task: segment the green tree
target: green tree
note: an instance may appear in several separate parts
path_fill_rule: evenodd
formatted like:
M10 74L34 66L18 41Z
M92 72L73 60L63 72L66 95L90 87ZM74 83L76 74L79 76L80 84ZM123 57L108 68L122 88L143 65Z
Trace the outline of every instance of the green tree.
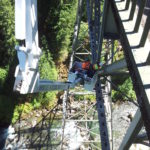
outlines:
M0 66L4 66L2 67L9 65L10 61L13 59L14 53L15 40L14 33L14 12L13 1L12 2L9 0L1 0L0 3L0 61Z
M59 51L58 55L59 61L63 61L67 58L69 50L70 50L71 38L72 35L74 30L74 25L76 17L77 3L77 1L75 0L66 0L61 7L61 9L59 17L58 24L56 26L57 32L58 30L56 38L59 44Z
M119 85L118 87L120 91L118 91L112 90L112 95L113 101L119 101L117 100L125 101L129 99L124 95L126 95L133 100L136 100L136 95L134 90L133 87L132 83L131 78L127 78L122 85Z
M43 1L39 1L39 26L40 35L44 35L46 39L48 42L48 49L50 49L54 59L57 64L58 60L60 62L64 61L67 58L69 50L72 48L70 47L71 41L71 37L73 33L75 20L76 14L77 5L77 1L75 0L66 0L62 1L58 0L55 1L51 0L45 0Z

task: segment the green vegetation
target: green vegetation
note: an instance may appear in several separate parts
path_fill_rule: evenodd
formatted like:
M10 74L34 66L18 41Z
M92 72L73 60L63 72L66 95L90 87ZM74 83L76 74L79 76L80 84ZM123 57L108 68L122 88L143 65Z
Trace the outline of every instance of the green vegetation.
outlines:
M28 114L32 111L30 110L33 110L33 106L32 103L30 103L26 102L25 104L21 104L16 106L13 114L12 123L15 123L18 119L19 118L24 115L27 114Z
M76 16L77 2L76 0L71 0L73 1L67 0L66 0L62 6L61 5L61 9L59 17L58 24L55 26L58 31L57 34L56 38L58 42L59 44L60 42L60 49L58 55L59 61L63 61L67 59L68 53L70 49L71 40L71 36L73 33L74 25Z
M0 88L1 90L4 85L8 72L8 70L6 69L0 68Z
M77 101L80 100L80 101L84 100L95 101L96 98L95 95L74 95L74 99Z
M125 96L126 95L130 98L133 100L136 100L136 97L135 92L134 92L132 83L131 78L128 78L123 82L124 83L118 86L119 91L112 90L112 95L113 101L119 101L117 100L124 101L125 101L129 99ZM124 96L122 93L126 94Z
M64 0L66 1L58 0L54 0L56 1L50 0L46 0L42 1L38 1L39 9L38 14L39 12L39 32L41 36L44 35L45 35L45 37L48 42L48 48L51 52L56 63L59 63L65 61L71 48L71 42L72 38L71 37L73 33L74 29L74 26L76 15L77 1L75 0Z
M9 65L13 58L14 54L15 39L14 34L14 7L11 2L10 0L1 0L0 3L0 61L0 66L3 67Z
M85 22L81 21L80 28L79 37L78 38L79 42L83 42L85 39L86 38L88 37L88 26L87 22Z

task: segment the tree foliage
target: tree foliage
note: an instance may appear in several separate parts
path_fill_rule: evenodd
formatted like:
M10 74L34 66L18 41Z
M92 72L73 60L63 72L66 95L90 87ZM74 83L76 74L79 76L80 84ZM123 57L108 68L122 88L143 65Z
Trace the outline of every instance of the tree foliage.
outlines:
M8 73L7 69L0 68L0 89L2 89L5 81Z
M118 101L119 100L124 101L128 100L128 97L131 99L133 100L137 100L136 99L135 91L134 91L132 83L131 78L128 78L123 82L124 83L118 86L119 91L115 90L112 90L112 95L113 101ZM127 98L126 95L128 96Z
M73 34L73 30L76 16L77 3L76 0L71 0L73 1L66 0L61 7L61 9L58 22L56 26L54 27L58 30L56 38L59 44L59 51L58 55L59 61L63 61L67 58L69 50L71 49L69 47L71 43L71 35Z
M76 15L77 1L75 0L66 0L62 1L58 0L55 1L51 0L46 0L44 1L39 1L39 27L40 35L44 35L46 39L48 42L48 48L51 52L56 63L64 61L67 58L69 50L70 50L71 38L74 28L74 24ZM46 8L45 6L46 4Z
M0 3L0 61L0 66L4 67L5 66L9 65L9 64L12 59L14 55L15 38L14 35L14 6L11 5L14 3L9 0L1 0Z

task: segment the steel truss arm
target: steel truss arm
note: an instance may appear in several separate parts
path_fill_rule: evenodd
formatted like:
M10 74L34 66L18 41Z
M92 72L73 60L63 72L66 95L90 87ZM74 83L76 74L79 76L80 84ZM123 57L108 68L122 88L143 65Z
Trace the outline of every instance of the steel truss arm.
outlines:
M109 65L107 65L103 66L101 70L96 73L96 75L103 75L101 76L106 75L114 75L122 73L120 74L124 73L122 74L128 74L127 67L127 65L125 59L121 59L121 60L115 62Z
M51 90L67 90L69 86L69 84L68 83L58 82L51 81L45 80L40 80L39 84L39 88L37 92L43 92Z
M138 109L134 117L134 118L131 123L129 128L128 129L126 134L119 148L119 150L125 150L129 149L131 145L135 139L141 129L143 125L143 122L141 116L140 110Z

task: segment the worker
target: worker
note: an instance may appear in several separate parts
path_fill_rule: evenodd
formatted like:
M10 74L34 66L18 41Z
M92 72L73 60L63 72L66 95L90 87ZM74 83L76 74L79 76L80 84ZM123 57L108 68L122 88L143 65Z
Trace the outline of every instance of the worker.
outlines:
M75 61L73 65L73 66L70 71L76 73L74 72L79 73L85 74L89 77L92 78L96 71L100 69L100 65L98 64L90 64L92 63L88 60L87 60L83 62L81 62Z

